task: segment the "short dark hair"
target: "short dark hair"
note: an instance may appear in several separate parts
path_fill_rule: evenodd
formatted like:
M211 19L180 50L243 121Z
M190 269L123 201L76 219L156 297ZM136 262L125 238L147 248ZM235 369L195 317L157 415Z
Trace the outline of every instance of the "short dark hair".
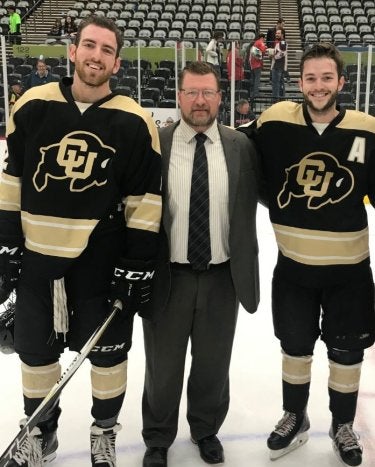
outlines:
M183 81L186 74L189 73L201 75L213 74L216 80L218 90L220 90L220 79L218 74L216 71L209 63L200 61L192 61L187 64L179 74L178 79L178 87L181 91Z
M108 18L94 15L92 15L87 17L79 23L75 40L75 45L78 46L81 38L81 34L83 29L90 25L94 25L112 31L115 35L117 44L116 59L119 55L124 43L123 37L123 33L117 27L113 20Z
M213 38L216 40L222 38L224 38L224 33L221 31L215 31L213 35Z
M339 78L343 75L344 63L341 55L337 48L333 44L320 42L313 45L304 51L300 63L300 74L302 77L305 62L310 59L317 58L328 58L333 60L336 64L338 76Z

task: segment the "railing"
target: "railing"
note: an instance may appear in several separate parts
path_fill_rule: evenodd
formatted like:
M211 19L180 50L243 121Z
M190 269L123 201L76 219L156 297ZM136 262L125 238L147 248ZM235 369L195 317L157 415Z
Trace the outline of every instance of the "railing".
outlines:
M345 107L364 111L375 115L375 65L372 46L365 48L347 48L341 50L346 66L346 89L339 93L338 100ZM153 48L136 46L123 48L121 52L122 60L137 65L137 83L132 95L138 102L142 103L142 92L147 85L147 79L141 79L142 67L144 62L150 63L150 75L162 60L170 60L174 63L172 75L177 83L177 74L185 65L188 60L203 60L202 49L197 42L196 48L185 48L183 42L176 42L175 47L167 48ZM225 83L222 88L223 92L221 111L219 117L223 123L233 125L235 103L242 97L251 98L246 92L249 88L249 80L244 80L240 89L236 91L234 79ZM13 55L23 57L32 56L57 57L66 59L68 55L68 46L42 46L25 44L20 46L13 46ZM260 96L251 100L252 109L257 116L267 107L273 103L270 83L260 87ZM5 49L5 37L1 36L1 53L3 60L3 70L2 68L4 95L0 107L5 108L5 117L8 118L8 102L9 96L7 67ZM301 102L303 97L296 85L286 87L285 99ZM173 99L176 101L173 115L178 116L178 108L177 99ZM349 98L349 102L343 102L344 95Z

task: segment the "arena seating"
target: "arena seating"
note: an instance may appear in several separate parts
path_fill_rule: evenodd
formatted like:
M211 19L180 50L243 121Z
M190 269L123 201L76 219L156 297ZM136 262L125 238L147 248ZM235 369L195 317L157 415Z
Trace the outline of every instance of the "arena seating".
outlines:
M329 0L325 1L321 0L302 0L299 4L299 11L302 37L307 44L319 40L330 40L337 45L358 46L365 46L369 44L375 44L374 26L375 24L375 2L369 0L365 1Z
M198 40L203 51L211 38L214 30L223 30L226 39L231 40L240 39L248 43L255 38L259 22L259 0L178 0L131 0L127 2L115 0L96 1L88 0L77 0L66 14L71 15L77 24L85 17L93 13L112 18L120 29L124 31L125 45L129 47L139 43L144 46L155 47L174 47L177 41L183 41L186 47L194 47ZM297 3L301 29L301 36L306 45L321 40L332 41L339 46L363 47L369 44L375 44L375 1L341 0L302 0ZM166 63L161 62L156 66L143 60L140 79L142 88L141 97L143 103L166 106L175 104L174 62ZM138 64L123 60L119 72L111 80L111 88L117 90L123 94L138 98ZM20 57L9 60L8 73L23 79L31 69L24 65L35 65ZM0 28L8 22L6 7L11 1L20 12L26 11L30 4L25 0L5 0L0 10ZM46 61L52 73L58 78L67 74L66 63L47 57ZM353 83L358 81L347 74L347 81L350 86L340 97L345 105L354 105ZM221 85L224 98L230 95L225 73ZM248 97L249 84L248 79L240 91L242 97ZM5 16L1 17L2 8Z

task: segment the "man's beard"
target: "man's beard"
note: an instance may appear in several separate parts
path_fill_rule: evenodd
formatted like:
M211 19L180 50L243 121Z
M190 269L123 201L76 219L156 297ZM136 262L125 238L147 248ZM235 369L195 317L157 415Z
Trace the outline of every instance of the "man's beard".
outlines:
M193 112L190 113L182 113L183 120L189 125L193 127L209 127L215 121L216 117L212 115L209 111L206 117L194 117L194 116Z
M96 87L100 87L108 81L112 75L112 73L107 71L99 75L95 72L91 73L88 68L84 65L76 65L75 70L78 76L82 82L89 86Z
M335 91L335 92L331 94L330 98L324 106L320 108L314 106L313 102L309 99L307 94L304 94L304 98L306 105L311 108L310 109L316 113L324 113L331 109L331 108L336 106L336 102L338 94L338 91Z

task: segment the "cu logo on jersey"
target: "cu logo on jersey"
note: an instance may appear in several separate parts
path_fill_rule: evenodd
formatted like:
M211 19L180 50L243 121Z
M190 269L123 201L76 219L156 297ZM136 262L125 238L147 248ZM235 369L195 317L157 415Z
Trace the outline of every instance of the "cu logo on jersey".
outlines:
M104 185L107 181L107 172L106 167L108 162L115 152L115 149L106 145L95 135L91 133L82 131L75 131L64 136L60 142L46 147L41 147L40 151L42 155L41 160L34 175L33 180L34 185L37 191L41 192L47 187L49 179L62 180L70 179L70 189L72 192L83 191L93 186L99 186Z
M292 166L285 170L286 178L283 187L278 196L278 204L281 209L287 207L293 198L307 198L307 205L308 209L318 209L329 203L334 204L339 202L350 194L354 186L354 178L352 173L345 167L340 165L338 161L335 157L328 153L316 152L306 156L297 164Z

